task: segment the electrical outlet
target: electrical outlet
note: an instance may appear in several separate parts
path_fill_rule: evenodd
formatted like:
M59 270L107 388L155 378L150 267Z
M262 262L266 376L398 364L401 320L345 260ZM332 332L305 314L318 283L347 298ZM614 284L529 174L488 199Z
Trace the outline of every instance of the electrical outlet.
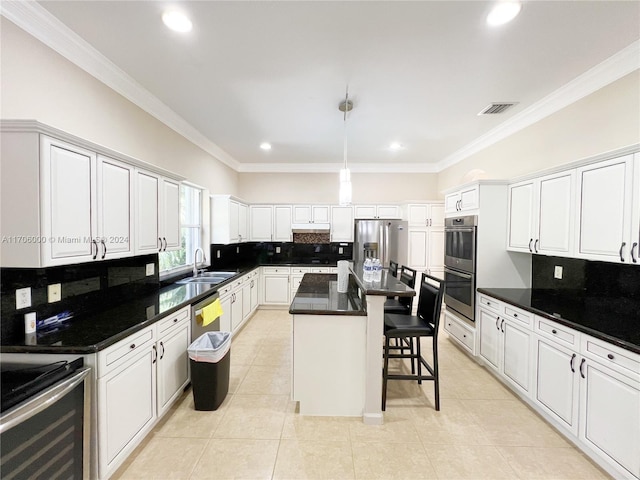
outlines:
M236 253L239 254L239 247L240 246L236 247Z
M276 254L280 254L281 252L281 248L280 246L276 246L275 251Z
M146 276L150 276L154 275L155 269L155 264L153 263L148 263L150 264L146 264Z
M343 248L341 247L339 247L338 252L339 254L343 254Z
M562 279L563 277L563 267L561 266L555 266L554 271L554 278L558 279Z
M27 308L31 306L31 287L27 287L16 290L16 309Z
M61 285L59 282L58 284L54 284L48 285L48 302L50 303L57 302L61 300Z
M217 250L216 253L216 257L218 260L221 256L220 250Z

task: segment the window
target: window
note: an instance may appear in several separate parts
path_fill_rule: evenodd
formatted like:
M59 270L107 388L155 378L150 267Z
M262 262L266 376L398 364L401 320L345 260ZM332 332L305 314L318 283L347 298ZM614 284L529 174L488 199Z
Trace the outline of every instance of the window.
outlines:
M178 250L159 253L159 267L161 272L177 269L180 269L192 264L195 249L201 246L202 242L202 212L201 205L202 191L197 188L185 185L181 185L180 190L180 207L181 239L181 248Z

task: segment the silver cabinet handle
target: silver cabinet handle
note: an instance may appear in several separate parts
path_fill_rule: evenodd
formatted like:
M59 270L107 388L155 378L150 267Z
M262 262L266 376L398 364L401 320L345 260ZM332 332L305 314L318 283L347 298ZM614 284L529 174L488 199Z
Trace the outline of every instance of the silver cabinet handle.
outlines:
M504 333L504 321L505 323L504 318L501 323L501 332Z
M162 238L160 237L158 237L159 247L159 251L162 251Z
M499 323L500 318L498 316L496 319L496 329L499 331L500 330Z
M160 356L160 360L162 360L164 356L165 350L165 348L163 343L161 340L160 345L162 349L162 352Z
M94 238L91 242L95 247L95 252L92 256L92 259L96 260L98 253L98 245L96 240ZM93 252L93 248L92 246L92 250Z
M534 249L535 253L538 253L538 249L537 246L539 242L539 239L536 239L534 243Z
M167 247L167 242L166 237L162 237L164 242L164 247L163 251L166 251Z
M104 259L106 255L107 251L106 245L103 238L102 240L101 238L101 242L103 249L103 253L101 257L101 259Z
M531 238L529 242L529 243L528 247L530 252L533 253L532 247L531 245L533 241L533 238Z
M581 361L579 371L580 369L580 374L582 378L586 378L583 371L583 367L586 361L586 360L584 357Z
M622 242L621 246L619 251L620 261L623 262L625 261L623 256L623 252L625 245L626 247L626 242Z
M153 353L153 358L152 363L155 364L157 360L157 348L154 344L152 347Z
M631 249L631 255L632 261L633 263L637 263L638 258L635 256L634 252L635 250L638 246L638 242L634 242Z

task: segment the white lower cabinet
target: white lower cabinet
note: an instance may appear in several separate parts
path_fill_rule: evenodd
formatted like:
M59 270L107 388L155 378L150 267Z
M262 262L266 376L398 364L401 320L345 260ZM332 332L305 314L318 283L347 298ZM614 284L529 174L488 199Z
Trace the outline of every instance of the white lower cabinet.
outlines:
M262 303L266 305L284 305L289 304L290 294L290 267L262 267L263 299Z
M218 291L223 313L220 318L220 330L235 333L257 309L258 303L258 287L257 282L259 271L256 269L222 288Z
M566 434L586 453L616 478L640 479L640 355L574 330L551 320L533 315L480 293L478 313L479 343L479 355L485 364L516 392Z
M448 310L443 311L444 330L449 334L450 338L457 343L471 355L476 355L476 330L471 328L462 320Z
M180 395L189 380L189 373L187 349L190 338L190 305L164 319L134 334L98 353L97 379L98 473L100 478L109 478L147 434L162 415Z

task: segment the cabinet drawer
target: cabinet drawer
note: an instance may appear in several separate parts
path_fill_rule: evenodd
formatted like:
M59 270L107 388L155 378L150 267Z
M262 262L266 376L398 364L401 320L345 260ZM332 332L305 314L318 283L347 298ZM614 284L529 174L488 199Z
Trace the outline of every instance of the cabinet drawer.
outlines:
M180 325L186 321L190 320L190 306L188 306L172 314L161 320L157 323L158 335L161 336L169 330L173 328L178 325Z
M309 269L311 273L329 273L330 269L327 267L313 267Z
M98 377L101 377L120 364L126 359L130 358L137 352L149 345L155 342L155 327L151 326L124 339L118 342L112 346L99 353L98 358Z
M232 291L233 283L230 283L222 287L217 290L220 297L221 297L231 292Z
M579 338L579 333L568 327L562 326L552 321L543 319L539 317L536 317L535 326L535 330L544 337L552 339L561 344L572 347L576 350L578 348Z
M472 353L475 351L474 344L474 332L464 326L455 319L452 315L445 311L443 320L444 322L444 329L452 336Z
M290 267L263 267L263 273L266 274L274 274L289 275L290 271Z
M497 313L501 313L501 306L502 306L501 302L491 297L480 294L479 297L479 301L480 305L495 311Z
M294 274L301 274L308 273L310 272L310 268L308 267L292 267L291 269L291 273Z
M632 352L625 350L603 341L594 338L584 334L581 349L583 355L591 358L623 374L628 374L632 373L635 379L640 380L640 355L636 355Z
M507 317L524 326L532 328L532 322L533 314L512 306L505 304L503 314Z

